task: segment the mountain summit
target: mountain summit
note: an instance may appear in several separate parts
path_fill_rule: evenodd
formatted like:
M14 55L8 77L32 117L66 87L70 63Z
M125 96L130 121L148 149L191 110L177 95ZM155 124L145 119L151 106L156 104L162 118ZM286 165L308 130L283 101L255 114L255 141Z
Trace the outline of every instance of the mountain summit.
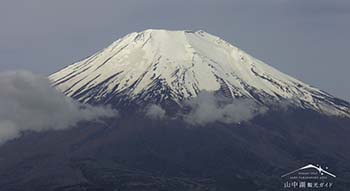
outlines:
M146 30L142 32L134 32L116 41L106 48L83 60L67 67L56 73L52 74L49 78L54 86L65 94L85 103L98 104L111 104L115 106L130 104L142 104L171 102L181 105L182 101L197 96L200 91L220 92L226 97L234 99L241 98L253 99L256 103L266 106L271 106L271 103L283 104L287 102L291 105L299 108L310 109L330 115L350 116L349 103L304 83L279 71L246 53L238 48L219 38L203 31L178 31L156 30Z

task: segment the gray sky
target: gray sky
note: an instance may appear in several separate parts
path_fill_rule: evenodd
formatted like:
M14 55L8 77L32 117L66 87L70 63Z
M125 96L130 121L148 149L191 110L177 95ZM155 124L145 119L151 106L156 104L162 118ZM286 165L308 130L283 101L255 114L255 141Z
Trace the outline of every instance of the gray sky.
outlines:
M201 29L218 36L282 71L310 84L349 101L350 97L350 87L348 83L350 79L350 64L349 60L350 50L350 0L344 0L123 0L0 0L0 71L23 69L46 75L51 73L65 66L88 56L128 33L150 28L165 29L184 29L197 30Z

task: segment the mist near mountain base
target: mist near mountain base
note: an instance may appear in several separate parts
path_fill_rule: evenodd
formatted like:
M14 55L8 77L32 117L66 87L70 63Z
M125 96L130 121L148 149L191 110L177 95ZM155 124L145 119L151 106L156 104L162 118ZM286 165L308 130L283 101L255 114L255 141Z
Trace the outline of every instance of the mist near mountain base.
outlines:
M225 124L238 123L249 120L254 117L267 111L267 107L260 106L252 100L248 99L229 99L219 96L214 95L214 93L204 91L199 93L197 97L191 99L186 103L191 109L188 114L183 115L185 121L193 125L205 125L209 123L218 122L227 123Z
M146 117L151 119L156 120L164 119L166 115L166 110L162 108L162 107L158 105L153 104L149 106L148 106L145 111L145 115Z
M29 72L24 71L0 72L0 144L15 138L20 137L24 131L32 131L37 132L49 130L60 130L72 127L80 121L94 120L103 117L109 117L116 116L117 112L109 108L103 107L95 107L81 104L66 96L51 87L49 80L45 77L38 76Z
M187 112L179 111L176 116L169 117L167 113L166 109L158 105L153 104L146 107L144 111L144 115L148 118L154 120L182 119L187 123L196 126L202 126L211 123L219 122L227 124L239 123L244 121L248 121L258 115L265 113L268 109L267 107L259 105L254 101L250 99L245 98L229 99L222 96L215 95L214 92L202 91L195 97L191 98L187 100L182 103L185 108L187 108Z

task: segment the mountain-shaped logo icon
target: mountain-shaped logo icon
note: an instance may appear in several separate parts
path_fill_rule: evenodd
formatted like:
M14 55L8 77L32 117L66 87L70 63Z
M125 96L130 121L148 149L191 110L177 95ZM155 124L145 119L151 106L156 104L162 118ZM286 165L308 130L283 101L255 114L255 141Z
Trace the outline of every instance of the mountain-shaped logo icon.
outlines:
M305 166L290 172L285 174L281 176L283 178L291 175L298 172L309 169L313 169L317 170L320 175L328 175L334 178L336 178L336 174L335 176L334 174L327 171L320 166L318 165L316 166L312 164L310 164ZM325 168L328 169L328 167Z

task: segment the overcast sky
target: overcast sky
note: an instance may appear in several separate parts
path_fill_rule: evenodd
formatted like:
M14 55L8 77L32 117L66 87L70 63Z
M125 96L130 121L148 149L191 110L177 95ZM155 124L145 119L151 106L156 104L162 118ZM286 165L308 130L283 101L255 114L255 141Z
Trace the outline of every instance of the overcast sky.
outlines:
M32 71L36 73L47 75L65 66L88 56L103 48L115 40L131 32L152 28L163 29L175 29L204 30L220 37L282 71L310 84L349 101L350 97L350 63L349 59L350 53L350 0L344 0L126 0L122 1L118 0L0 0L0 71L23 69Z

